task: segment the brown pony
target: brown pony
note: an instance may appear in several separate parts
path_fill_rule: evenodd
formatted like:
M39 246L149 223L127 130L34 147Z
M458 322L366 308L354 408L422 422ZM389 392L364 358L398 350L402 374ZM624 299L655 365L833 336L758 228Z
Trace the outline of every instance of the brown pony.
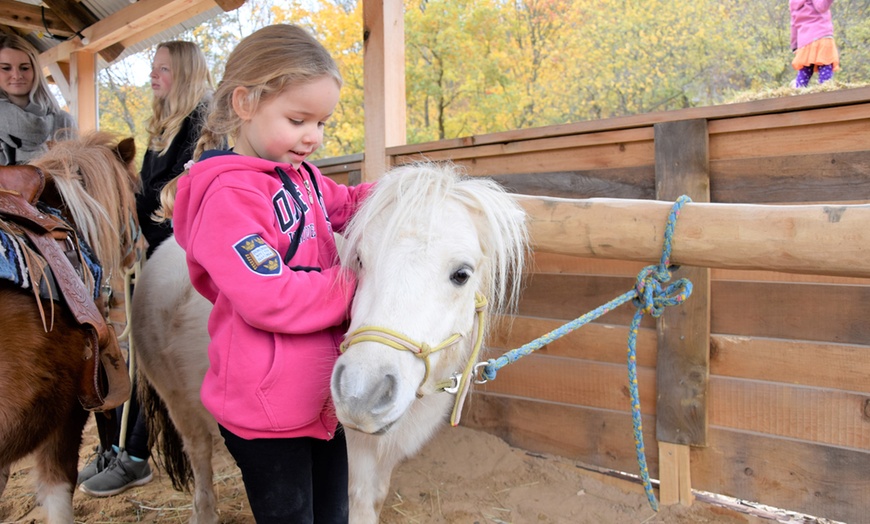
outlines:
M44 508L48 523L73 523L72 493L76 483L79 451L88 414L77 398L84 369L83 353L91 335L75 319L63 302L42 300L43 317L33 293L7 280L0 280L0 429L0 496L4 490L12 463L31 453L36 453L37 499ZM106 133L89 133L82 138L54 143L45 154L31 163L45 173L46 185L40 200L60 211L90 247L103 268L103 282L97 284L104 289L134 264L138 256L138 225L135 218L135 194L138 184L138 176L133 165L135 146L132 138L121 141ZM108 297L102 296L97 305L104 312Z

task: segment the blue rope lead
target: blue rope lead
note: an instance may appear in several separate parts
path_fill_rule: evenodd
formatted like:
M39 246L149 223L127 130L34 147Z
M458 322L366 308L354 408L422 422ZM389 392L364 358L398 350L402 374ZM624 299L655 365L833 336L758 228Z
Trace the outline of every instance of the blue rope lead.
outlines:
M692 200L685 194L676 200L669 214L664 234L663 252L658 266L646 266L638 275L634 289L519 348L510 351L496 359L489 359L479 372L484 381L494 380L499 369L531 353L571 332L627 302L632 301L636 308L630 327L628 339L628 373L633 425L637 456L642 482L649 502L654 511L658 511L658 504L652 489L645 454L636 365L636 341L638 329L644 314L649 312L655 319L662 315L665 307L680 304L692 294L692 283L684 277L663 289L662 285L670 280L672 271L677 266L670 266L670 255L672 247L672 238L679 213L684 204Z

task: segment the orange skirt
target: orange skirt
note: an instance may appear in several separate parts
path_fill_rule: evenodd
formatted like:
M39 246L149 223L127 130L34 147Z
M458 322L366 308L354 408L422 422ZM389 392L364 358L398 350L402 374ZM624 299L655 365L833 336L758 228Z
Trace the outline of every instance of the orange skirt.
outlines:
M833 65L834 72L839 70L839 54L833 37L826 37L817 40L796 50L792 64L796 71L808 66Z

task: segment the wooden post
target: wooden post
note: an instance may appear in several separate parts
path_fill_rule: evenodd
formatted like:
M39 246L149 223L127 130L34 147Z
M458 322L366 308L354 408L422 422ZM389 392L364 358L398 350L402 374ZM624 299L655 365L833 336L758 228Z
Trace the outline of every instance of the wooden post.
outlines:
M73 95L72 113L76 120L80 132L98 130L97 96L96 79L97 71L96 54L89 51L78 51L71 54L71 91Z
M656 433L659 444L660 497L663 505L679 503L690 506L692 499L689 460L690 445L705 446L707 436L707 391L709 376L710 305L710 272L709 268L684 266L673 272L672 282L685 277L693 284L693 292L689 300L677 307L667 308L657 322L658 342L656 370L657 382ZM660 123L654 124L656 171L656 198L660 200L675 200L685 194L697 202L710 202L709 145L706 119Z
M367 0L363 3L364 47L364 102L365 154L362 177L364 181L377 180L390 167L385 148L406 144L406 110L405 91L403 2L399 0Z

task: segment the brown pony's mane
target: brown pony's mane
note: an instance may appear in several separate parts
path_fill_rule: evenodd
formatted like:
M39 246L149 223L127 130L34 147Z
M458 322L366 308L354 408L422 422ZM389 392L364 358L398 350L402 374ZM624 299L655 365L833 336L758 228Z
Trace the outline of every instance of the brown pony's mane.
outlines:
M61 200L62 212L70 220L93 250L103 266L106 277L121 274L134 263L139 228L135 211L135 194L139 186L139 179L132 161L135 148L132 139L119 140L115 135L103 132L84 133L80 138L50 143L48 151L29 163L42 170L46 178L46 202L53 185Z

